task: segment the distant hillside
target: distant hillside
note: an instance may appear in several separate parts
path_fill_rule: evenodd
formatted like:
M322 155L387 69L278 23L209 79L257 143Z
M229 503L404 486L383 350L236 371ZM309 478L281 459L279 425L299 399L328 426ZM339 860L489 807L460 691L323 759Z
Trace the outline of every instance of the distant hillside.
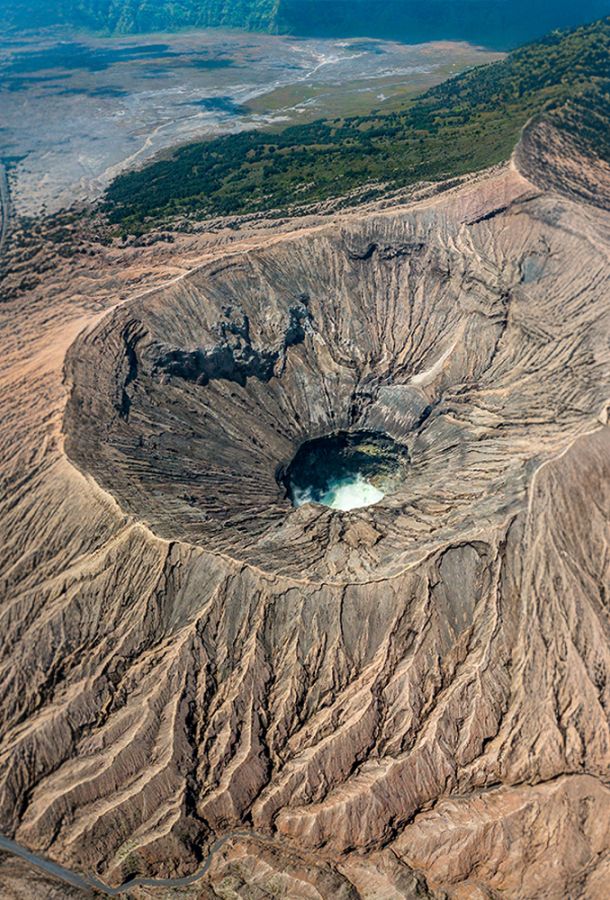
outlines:
M66 24L75 27L114 33L141 33L153 31L172 31L185 28L200 28L220 26L250 30L271 31L276 29L280 0L13 0L0 0L0 10L12 27L27 28L37 25Z
M415 42L444 39L469 41L495 49L510 49L540 37L554 29L570 27L589 22L610 14L610 0L502 0L376 0L280 0L277 18L281 29L304 36L366 36Z
M480 67L439 85L408 105L402 112L325 121L288 128L280 133L248 132L182 147L172 157L119 177L108 190L106 211L124 232L138 232L178 214L199 217L280 209L339 196L372 183L372 194L426 180L437 181L476 171L509 158L526 121L541 113L581 136L590 151L610 160L610 17L567 33L554 33L542 41L513 52L502 62Z
M218 26L318 37L365 36L418 42L436 39L461 39L495 48L506 49L540 36L553 28L572 26L610 14L610 0L454 0L314 0L0 0L0 10L4 27L26 28L61 23L76 27L114 33L132 33Z

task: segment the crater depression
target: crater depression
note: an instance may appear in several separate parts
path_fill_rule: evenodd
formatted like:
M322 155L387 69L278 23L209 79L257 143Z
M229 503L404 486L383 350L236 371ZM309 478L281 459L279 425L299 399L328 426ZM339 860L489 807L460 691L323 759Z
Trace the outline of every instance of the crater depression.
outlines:
M376 217L340 231L321 230L205 267L174 285L120 308L73 347L66 367L72 390L65 421L67 454L115 496L124 510L146 522L159 537L189 542L267 571L319 580L359 580L395 574L459 534L462 541L493 518L505 519L523 495L532 467L576 429L585 412L602 406L602 341L591 328L573 336L573 317L582 316L576 297L566 296L558 316L556 298L566 293L565 274L554 260L553 232L540 218L530 217L520 210L523 252L504 253L501 234L490 254L485 221L466 227L432 212ZM334 476L328 450L332 445L340 469ZM352 445L357 435L368 436L368 448ZM383 471L372 479L375 458ZM390 456L397 468L388 482ZM350 509L350 515L337 518L336 509Z

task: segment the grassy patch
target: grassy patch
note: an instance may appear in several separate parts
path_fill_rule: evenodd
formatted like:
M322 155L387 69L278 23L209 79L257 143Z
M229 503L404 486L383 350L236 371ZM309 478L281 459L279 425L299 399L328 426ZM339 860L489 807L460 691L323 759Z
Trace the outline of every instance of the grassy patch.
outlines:
M555 32L542 41L512 52L505 60L475 69L435 87L395 112L324 120L287 128L279 133L247 132L180 147L173 156L117 178L108 190L104 208L110 220L126 232L139 232L181 214L198 218L282 209L340 196L368 184L377 183L393 190L422 180L437 181L482 169L509 157L528 118L542 112L567 119L587 112L588 134L602 153L607 144L608 90L610 75L610 18L567 32Z

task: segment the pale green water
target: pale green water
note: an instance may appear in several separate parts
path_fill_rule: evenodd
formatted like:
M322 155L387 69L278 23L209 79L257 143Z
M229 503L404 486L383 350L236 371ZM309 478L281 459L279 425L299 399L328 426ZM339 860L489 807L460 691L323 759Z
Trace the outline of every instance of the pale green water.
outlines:
M287 494L295 507L300 507L309 503L321 504L335 510L348 511L370 506L379 503L387 493L392 492L403 478L408 458L407 450L386 435L370 432L339 432L304 443L299 449L289 467L279 477L287 489Z
M381 490L363 477L359 472L350 479L341 479L329 482L327 492L315 498L312 490L294 491L293 500L295 506L301 506L307 503L316 502L337 510L347 511L377 504L385 495Z

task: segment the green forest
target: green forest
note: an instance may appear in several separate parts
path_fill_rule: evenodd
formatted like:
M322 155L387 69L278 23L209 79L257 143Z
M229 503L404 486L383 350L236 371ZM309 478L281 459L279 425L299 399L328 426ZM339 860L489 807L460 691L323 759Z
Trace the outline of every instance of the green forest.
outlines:
M0 0L0 11L8 24L18 28L62 24L109 33L135 33L159 31L172 31L182 28L230 27L264 31L275 30L275 25L279 0L184 0Z
M574 26L608 14L608 0L507 0L386 0L382 3L374 3L369 0L0 0L0 14L4 28L32 28L58 24L110 34L131 34L217 27L307 36L343 38L361 36L417 43L432 40L464 40L490 48L509 49L540 36L553 28Z
M578 127L597 154L609 157L610 69L610 17L568 32L555 32L543 40L515 51L500 62L477 68L441 84L394 113L320 121L307 125L290 127L280 132L247 132L183 146L170 157L116 178L107 193L104 208L110 220L125 233L138 233L181 214L198 218L276 210L283 211L369 187L369 196L423 181L437 181L476 171L509 158L524 125L532 116L544 114Z

